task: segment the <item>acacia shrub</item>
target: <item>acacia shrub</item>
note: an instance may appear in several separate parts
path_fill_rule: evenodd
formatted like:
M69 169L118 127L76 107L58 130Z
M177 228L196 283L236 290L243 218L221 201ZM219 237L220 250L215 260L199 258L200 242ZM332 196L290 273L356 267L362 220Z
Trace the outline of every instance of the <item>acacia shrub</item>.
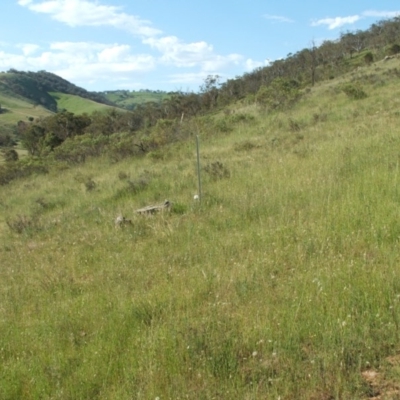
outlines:
M279 109L284 109L293 105L300 97L300 87L299 83L295 80L282 78L276 78L271 84L267 86L265 85L261 86L257 93L255 98L257 103L262 106L272 110Z
M356 100L364 99L368 96L359 82L355 82L357 83L349 83L342 86L342 91L350 98Z

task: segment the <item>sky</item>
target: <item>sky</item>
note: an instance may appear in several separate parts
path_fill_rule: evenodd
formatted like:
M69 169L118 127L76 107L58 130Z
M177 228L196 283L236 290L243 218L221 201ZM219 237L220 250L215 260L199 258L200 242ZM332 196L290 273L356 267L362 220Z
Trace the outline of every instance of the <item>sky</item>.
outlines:
M13 68L22 71L38 71L43 70L54 73L89 91L126 90L150 90L198 92L208 75L219 75L221 83L304 49L321 43L325 40L337 40L342 33L368 29L374 23L400 15L400 3L396 0L364 1L334 0L272 1L260 0L57 0L5 0L2 4L0 14L0 72Z

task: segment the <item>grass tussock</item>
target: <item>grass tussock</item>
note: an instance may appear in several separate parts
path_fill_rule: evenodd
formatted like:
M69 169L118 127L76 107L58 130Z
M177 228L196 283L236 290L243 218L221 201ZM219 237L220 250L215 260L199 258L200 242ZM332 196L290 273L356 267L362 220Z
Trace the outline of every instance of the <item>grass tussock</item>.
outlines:
M59 171L30 177L3 186L0 195L0 340L0 399L156 399L365 399L396 391L400 325L400 275L398 247L400 238L399 187L398 83L394 74L384 76L390 85L365 84L369 96L357 101L342 92L343 81L315 88L287 113L276 111L267 114L261 109L243 110L223 116L229 129L222 135L207 133L205 141L200 134L203 194L200 201L192 199L197 192L196 147L190 140L169 146L167 158L125 158L116 163L103 157ZM136 214L136 210L147 205L163 203L167 198L173 203L172 210L148 216ZM133 222L118 230L113 221L120 214Z

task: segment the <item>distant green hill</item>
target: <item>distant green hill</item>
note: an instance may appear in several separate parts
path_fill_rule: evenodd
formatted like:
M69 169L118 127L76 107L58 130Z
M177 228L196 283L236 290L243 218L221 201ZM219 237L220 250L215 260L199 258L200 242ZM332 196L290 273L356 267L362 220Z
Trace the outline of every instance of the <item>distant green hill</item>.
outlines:
M101 111L113 108L132 110L138 105L148 102L160 103L165 99L171 97L172 93L145 90L141 91L133 91L123 90L100 92L91 92L79 87L56 75L45 71L33 72L26 72L13 69L0 73L0 137L15 136L16 126L19 121L27 121L47 116L60 111L68 111L78 115L85 113L89 114L96 111ZM5 144L0 139L0 146Z
M115 105L107 99L101 93L91 92L79 87L56 75L45 71L33 72L25 72L12 69L5 74L0 75L0 79L9 89L13 93L17 95L22 96L44 106L52 111L57 111L57 104L55 99L51 96L49 92L57 92L74 95L100 103L115 106Z
M48 92L45 86L33 76L29 75L29 73L22 73L11 69L9 72L0 74L0 92L12 97L23 99L35 105L40 105L54 112L57 110L57 106L56 102Z
M173 93L169 92L157 91L143 90L139 91L119 90L113 91L106 91L102 93L109 101L115 104L119 107L124 108L131 110L135 108L137 105L142 104L148 102L153 102L158 103L162 101L171 97Z
M79 87L56 75L45 71L33 72L25 72L12 69L7 72L0 73L0 146L4 144L4 138L14 137L16 132L16 126L19 121L27 121L51 115L61 110L66 110L76 114L91 113L94 111L99 111L118 106L114 103L106 98L103 94L94 92L89 92L84 89Z

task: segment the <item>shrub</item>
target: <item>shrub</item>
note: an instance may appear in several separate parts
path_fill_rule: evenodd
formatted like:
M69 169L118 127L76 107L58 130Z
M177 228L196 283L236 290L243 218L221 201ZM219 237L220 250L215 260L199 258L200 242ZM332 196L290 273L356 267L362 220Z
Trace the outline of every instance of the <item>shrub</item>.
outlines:
M367 94L359 83L351 84L350 83L345 85L342 88L342 90L349 98L357 100L366 98L368 96Z
M221 162L217 161L216 162L209 164L203 168L205 171L212 179L217 180L224 178L229 178L230 176L230 172Z
M224 118L219 120L215 122L215 127L219 132L226 133L232 131L233 128L232 127L229 123L228 119L226 118Z
M107 150L107 146L110 141L109 137L100 135L93 138L85 135L83 136L78 136L74 138L65 140L62 145L58 146L54 151L54 158L59 161L66 161L67 163L74 164L84 163L87 157L93 157L102 155Z
M277 78L268 86L263 85L257 93L256 98L257 103L262 106L266 107L270 109L284 109L289 107L295 103L300 97L299 85L297 81L281 78Z
M373 52L367 52L364 56L364 60L367 65L369 65L374 61L374 57L372 53Z
M18 161L19 157L17 151L14 149L6 149L8 150L3 150L3 156L5 161L7 162L11 162Z
M89 191L93 191L97 186L97 185L94 180L90 177L86 180L85 184L86 190Z
M400 45L396 43L394 44L392 44L389 49L389 53L390 55L394 55L400 53Z
M124 135L114 135L110 137L110 142L105 148L106 154L110 157L112 161L117 162L126 158L131 157L137 156L145 154L148 150L142 141L138 143L136 139L131 135Z
M11 163L8 163L4 165L0 165L0 185L4 185L7 184L13 180L20 178L24 178L36 173L48 173L48 168L40 160L29 158L30 159L16 161Z
M129 175L126 173L122 171L121 170L118 174L118 178L121 180L125 180L129 178Z
M8 132L7 131L3 132L0 132L0 146L6 147L10 147L16 144L16 142L14 138L12 137L14 136L12 132ZM1 129L5 129L7 128L3 128Z

